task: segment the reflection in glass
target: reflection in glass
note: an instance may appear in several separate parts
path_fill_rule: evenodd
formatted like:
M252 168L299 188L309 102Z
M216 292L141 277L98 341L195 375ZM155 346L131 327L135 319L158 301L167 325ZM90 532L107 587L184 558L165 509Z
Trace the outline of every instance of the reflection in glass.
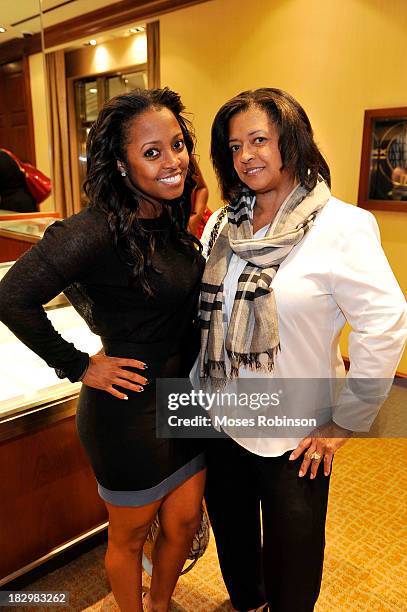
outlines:
M136 88L146 89L147 85L147 74L146 69L127 73L118 73L110 74L96 78L92 77L75 81L75 108L78 142L78 154L79 180L81 187L80 201L82 206L86 205L87 199L82 187L84 181L86 177L86 143L88 134L91 127L104 103L115 96L132 90Z
M402 119L376 120L373 125L372 136L372 150L370 164L369 195L369 199L378 200L400 200L407 201L407 117Z
M143 89L147 88L147 74L144 70L143 71L135 72L107 77L106 81L107 89L107 99L110 99L115 96L132 90L138 88Z
M98 90L96 81L92 81L84 83L85 93L85 109L84 107L85 114L85 121L92 122L96 120L98 112L98 97L97 99Z
M0 24L5 29L0 35L1 56L0 67L0 147L9 151L23 163L29 163L47 176L51 176L47 132L48 128L46 103L44 103L44 83L40 7L40 0L18 0L14 2L3 0L0 4ZM0 218L11 213L23 215L37 211L37 203L26 186L25 174L17 163L19 170L13 161L7 161L3 154L0 166ZM53 209L52 197L42 202L40 207L41 211Z

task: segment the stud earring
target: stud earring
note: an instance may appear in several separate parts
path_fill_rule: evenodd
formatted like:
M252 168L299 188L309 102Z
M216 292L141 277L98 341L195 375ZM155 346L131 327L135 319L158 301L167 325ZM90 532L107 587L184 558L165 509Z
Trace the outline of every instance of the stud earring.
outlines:
M120 173L122 177L126 177L127 175L127 173L123 164L123 163L118 161L117 166L117 168Z

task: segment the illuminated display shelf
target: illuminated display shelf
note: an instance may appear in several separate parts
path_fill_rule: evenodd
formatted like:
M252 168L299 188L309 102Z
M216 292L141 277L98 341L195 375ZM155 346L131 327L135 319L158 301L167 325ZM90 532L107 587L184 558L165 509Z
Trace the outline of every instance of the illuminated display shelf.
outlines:
M46 402L79 393L81 383L71 383L66 379L59 379L54 370L48 367L46 363L18 340L5 326L0 324L0 416L8 415L24 408L30 408ZM53 325L65 339L72 343L79 349L92 354L96 353L101 347L100 339L90 331L82 319L70 305L55 307L46 311Z

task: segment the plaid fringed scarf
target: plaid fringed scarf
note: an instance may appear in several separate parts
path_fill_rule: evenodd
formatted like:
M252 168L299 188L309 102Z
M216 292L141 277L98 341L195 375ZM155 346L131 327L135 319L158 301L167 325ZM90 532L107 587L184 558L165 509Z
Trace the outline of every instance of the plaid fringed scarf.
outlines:
M276 304L272 284L279 266L295 245L299 243L311 226L318 212L330 198L330 192L325 182L320 177L316 187L309 193L301 184L291 192L279 209L264 238L253 238L252 225L252 214L255 198L245 187L236 206L228 207L228 222L219 235L207 261L202 283L200 308L202 332L200 363L200 377L204 380L209 378L219 385L227 379L237 377L241 365L257 370L272 371L276 354L280 347ZM223 282L233 252L248 262L239 278L231 316L225 340L223 314ZM230 375L226 372L224 348L231 363Z

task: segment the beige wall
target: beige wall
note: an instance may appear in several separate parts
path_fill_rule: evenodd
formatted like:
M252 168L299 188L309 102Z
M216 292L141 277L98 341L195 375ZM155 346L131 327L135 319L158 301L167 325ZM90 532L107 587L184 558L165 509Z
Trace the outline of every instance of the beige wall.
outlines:
M42 53L29 55L29 62L30 80L32 104L36 158L36 166L45 174L50 177L51 172L49 142L48 133L47 102L46 91L45 68L44 58ZM39 205L42 212L54 210L54 203L52 195Z
M193 112L203 173L209 185L211 208L217 208L220 203L208 154L211 121L219 106L230 97L242 90L266 86L278 87L287 90L297 98L309 114L318 142L330 165L332 172L333 194L353 204L357 198L364 109L407 106L406 65L407 33L407 0L252 0L248 3L241 0L213 0L160 18L161 40L161 85L168 85L180 93L189 111ZM407 293L407 213L376 212L384 248L402 289ZM399 367L407 375L407 353Z

